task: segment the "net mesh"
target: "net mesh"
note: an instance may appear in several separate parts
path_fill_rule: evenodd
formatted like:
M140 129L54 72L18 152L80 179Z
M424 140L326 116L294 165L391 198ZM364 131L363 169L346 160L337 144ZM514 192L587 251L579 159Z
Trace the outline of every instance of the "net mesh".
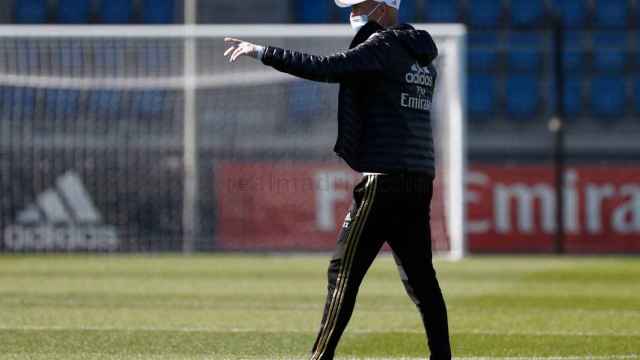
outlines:
M200 216L189 233L195 250L330 250L349 204L351 187L360 178L330 152L335 140L338 86L301 81L245 58L231 66L222 55L225 46L220 36L201 37L196 40L193 62L197 64L195 77L185 76L188 60L184 38L178 37L82 36L81 31L75 36L20 36L0 37L0 192L0 251L177 251L183 249L186 238L184 212L189 206ZM255 32L252 41L327 55L348 46L349 32L342 36L274 37ZM185 159L185 86L195 86L195 135L195 155L195 204L185 204ZM434 250L449 251L445 216L446 170L440 165L440 183L432 206ZM436 125L436 137L446 142L445 130ZM437 108L448 107L442 99L436 99ZM437 66L443 67L448 56L442 56Z

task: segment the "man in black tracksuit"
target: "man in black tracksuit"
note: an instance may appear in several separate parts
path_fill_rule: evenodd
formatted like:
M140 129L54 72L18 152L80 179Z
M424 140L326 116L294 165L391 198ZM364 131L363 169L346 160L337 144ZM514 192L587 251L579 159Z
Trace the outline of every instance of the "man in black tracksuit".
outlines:
M241 55L251 56L276 69L308 80L340 83L338 122L338 138L334 150L351 167L364 175L353 191L353 201L338 238L336 250L328 270L328 293L320 331L313 348L312 360L332 360L339 340L352 314L358 289L365 274L385 241L390 245L406 290L419 309L428 337L431 359L451 359L446 306L432 264L430 225L430 209L435 171L431 119L432 98L437 74L432 62L437 56L437 47L428 32L416 30L408 24L397 25L397 11L401 0L335 0L339 6L352 6L352 24L358 31L348 51L325 57L272 47L264 47L240 40L227 38L230 47L225 53L233 62Z

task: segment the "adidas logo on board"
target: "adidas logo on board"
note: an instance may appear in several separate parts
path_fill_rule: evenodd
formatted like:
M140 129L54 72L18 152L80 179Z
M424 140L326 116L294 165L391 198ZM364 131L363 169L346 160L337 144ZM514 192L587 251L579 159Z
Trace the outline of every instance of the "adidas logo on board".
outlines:
M5 249L16 250L89 250L112 251L117 249L119 243L115 227L103 224L102 217L77 173L68 172L57 179L55 186L37 195L35 202L29 205L16 216L16 224L8 227L3 231Z

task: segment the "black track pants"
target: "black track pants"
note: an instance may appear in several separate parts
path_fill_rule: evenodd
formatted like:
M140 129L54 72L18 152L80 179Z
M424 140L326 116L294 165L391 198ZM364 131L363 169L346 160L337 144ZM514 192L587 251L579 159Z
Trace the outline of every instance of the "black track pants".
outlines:
M419 309L426 331L432 360L447 360L451 358L446 307L432 263L431 240L429 224L429 206L432 195L433 178L427 175L405 174L388 175L365 175L353 190L354 200L338 238L337 246L328 271L328 293L320 330L313 349L311 360L322 360L333 359L336 346L351 316L359 287L366 273L385 241L391 246L403 282L407 292Z

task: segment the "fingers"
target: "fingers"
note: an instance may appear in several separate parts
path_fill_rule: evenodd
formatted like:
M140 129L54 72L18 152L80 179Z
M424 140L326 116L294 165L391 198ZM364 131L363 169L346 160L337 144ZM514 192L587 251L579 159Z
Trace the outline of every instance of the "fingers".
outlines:
M239 50L240 48L241 47L233 46L231 47L225 51L224 55L225 57L229 57L229 61L232 62L233 62L233 54Z
M238 39L237 39L229 37L225 37L224 40L226 46L230 46L229 47L224 53L225 58L226 57L230 54L237 49L238 45L242 42Z
M229 37L225 37L224 40L225 44L230 47L225 51L224 56L226 57L230 55L229 62L235 62L238 57L242 55L243 49L243 45L244 41L234 38Z
M238 57L251 54L255 47L254 45L245 41L239 39L228 37L224 38L225 45L230 46L224 53L225 57L229 56L229 62L235 62Z
M241 46L234 51L230 59L230 62L235 62L238 57L246 53L247 51L245 47Z
M225 37L223 41L229 45L236 45L242 43L243 41L238 39L227 37Z
M244 48L241 43L240 45L235 45L226 50L224 54L225 57L229 56L229 61L234 63L236 59L241 55Z

